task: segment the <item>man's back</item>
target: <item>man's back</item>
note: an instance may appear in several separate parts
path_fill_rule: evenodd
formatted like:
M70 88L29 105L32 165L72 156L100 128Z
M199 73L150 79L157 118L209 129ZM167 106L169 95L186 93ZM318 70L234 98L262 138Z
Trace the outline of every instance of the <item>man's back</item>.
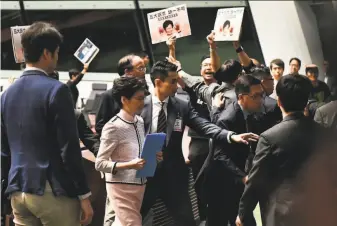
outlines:
M281 207L282 205L276 201L274 196L276 191L278 191L280 187L287 185L287 189L292 189L292 185L300 178L297 178L298 173L313 153L317 144L320 128L318 124L306 117L301 113L295 113L295 114L284 117L283 121L265 132L261 134L256 154L259 156L266 155L263 163L258 161L258 158L254 159L254 165L263 165L263 172L255 172L254 169L250 172L249 178L254 177L254 184L263 179L263 182L269 186L259 186L258 190L258 197L261 208L267 211L262 213L262 217L269 220L274 217L273 209ZM254 185L248 184L247 190L249 186L256 186ZM262 178L257 178L259 174ZM269 153L261 153L266 151Z
M2 128L2 157L11 156L11 168L9 173L7 193L10 194L16 191L20 191L39 195L43 195L47 179L50 184L55 195L64 195L72 197L85 194L89 192L81 163L81 154L79 145L78 134L76 130L76 121L71 102L71 97L67 86L47 76L41 70L30 70L24 72L22 77L15 82L1 97Z
M335 176L329 178L328 174L335 174L331 167L335 168L335 165L331 165L331 161L335 162L336 158L335 154L331 155L326 149L329 145L329 134L314 121L306 117L289 119L289 115L285 120L262 135L268 141L272 148L271 154L270 158L275 158L270 162L269 175L269 180L264 181L268 186L268 191L265 193L263 201L268 201L267 206L265 202L260 203L261 207L268 211L264 213L266 225L297 225L301 224L308 225L308 220L312 221L311 214L318 216L316 213L318 202L330 207L326 209L332 208L331 199L333 195L331 192L332 186ZM336 211L336 201L332 210ZM325 158L325 164L322 159ZM313 226L318 224L309 224Z

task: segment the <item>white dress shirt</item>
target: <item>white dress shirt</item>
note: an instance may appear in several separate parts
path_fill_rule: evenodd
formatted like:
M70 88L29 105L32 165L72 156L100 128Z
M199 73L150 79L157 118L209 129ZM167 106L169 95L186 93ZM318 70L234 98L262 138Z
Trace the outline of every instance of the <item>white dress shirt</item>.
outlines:
M48 76L48 73L42 69L40 68L35 67L31 67L27 66L24 70L25 71L32 71L33 70L42 72Z
M152 95L152 120L151 129L151 133L156 133L157 131L158 122L159 114L161 110L162 107L161 102L156 95ZM167 107L169 99L169 97L167 97L163 102L164 102L164 106L163 106L166 117L167 119Z

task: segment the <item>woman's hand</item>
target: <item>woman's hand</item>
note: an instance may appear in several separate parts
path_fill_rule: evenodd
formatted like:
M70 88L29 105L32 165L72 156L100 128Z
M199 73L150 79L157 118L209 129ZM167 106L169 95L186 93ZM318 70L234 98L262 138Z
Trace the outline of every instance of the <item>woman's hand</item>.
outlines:
M129 162L131 170L132 169L134 169L139 170L143 168L146 162L144 159L143 159L138 158L134 159Z

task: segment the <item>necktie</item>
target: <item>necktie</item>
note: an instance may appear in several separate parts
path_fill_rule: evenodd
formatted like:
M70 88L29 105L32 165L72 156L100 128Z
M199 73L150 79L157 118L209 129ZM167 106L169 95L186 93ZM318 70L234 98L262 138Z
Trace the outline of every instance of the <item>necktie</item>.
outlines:
M247 158L246 161L245 169L246 173L249 173L250 169L251 171L253 159L255 154L253 149L252 146L251 142L249 142L249 153ZM252 132L253 115L249 114L251 115L248 115L245 121L246 121L246 132L248 133Z
M157 133L166 133L166 129L167 125L166 117L164 109L164 106L165 102L161 102L161 109L159 113L158 120L157 129Z

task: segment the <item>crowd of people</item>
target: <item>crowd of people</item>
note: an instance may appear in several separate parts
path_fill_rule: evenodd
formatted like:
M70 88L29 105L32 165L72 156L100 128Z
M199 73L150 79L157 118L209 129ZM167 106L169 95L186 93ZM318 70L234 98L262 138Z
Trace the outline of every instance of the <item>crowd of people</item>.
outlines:
M91 194L83 168L80 141L96 156L95 165L96 170L104 173L107 193L104 226L122 226L161 225L195 226L202 222L209 226L255 226L256 222L253 212L258 203L261 210L262 224L266 226L325 225L337 226L337 153L336 149L337 109L337 91L336 76L329 74L328 62L324 62L325 82L318 80L319 70L316 64L305 65L305 75L300 75L301 60L295 57L289 60L290 73L284 76L285 64L281 59L272 60L268 67L249 57L239 42L232 42L239 59L227 59L222 63L218 55L213 31L206 37L210 50L196 66L200 67L200 76L193 76L184 71L184 67L176 56L176 37L167 40L168 52L167 58L154 63L149 72L153 86L150 90L144 78L148 67L148 56L129 54L120 59L117 67L120 77L114 80L113 87L102 94L97 113L94 133L87 125L82 113L75 108L79 93L76 86L90 66L85 64L82 72L75 70L69 71L70 80L65 84L58 81L57 64L59 49L63 38L59 31L49 23L35 22L21 35L26 65L21 77L5 90L1 97L1 138L2 188L6 188L5 197L10 200L15 225L73 226L90 224L95 211L91 205ZM135 174L147 164L142 157L142 148L146 135L153 133L166 133L166 140L161 151L156 154L157 165L154 177L140 178ZM188 127L190 140L188 162L183 158L182 146L184 131ZM190 179L191 174L197 198L198 220L194 214L190 192ZM176 95L179 86L189 95L187 100Z

